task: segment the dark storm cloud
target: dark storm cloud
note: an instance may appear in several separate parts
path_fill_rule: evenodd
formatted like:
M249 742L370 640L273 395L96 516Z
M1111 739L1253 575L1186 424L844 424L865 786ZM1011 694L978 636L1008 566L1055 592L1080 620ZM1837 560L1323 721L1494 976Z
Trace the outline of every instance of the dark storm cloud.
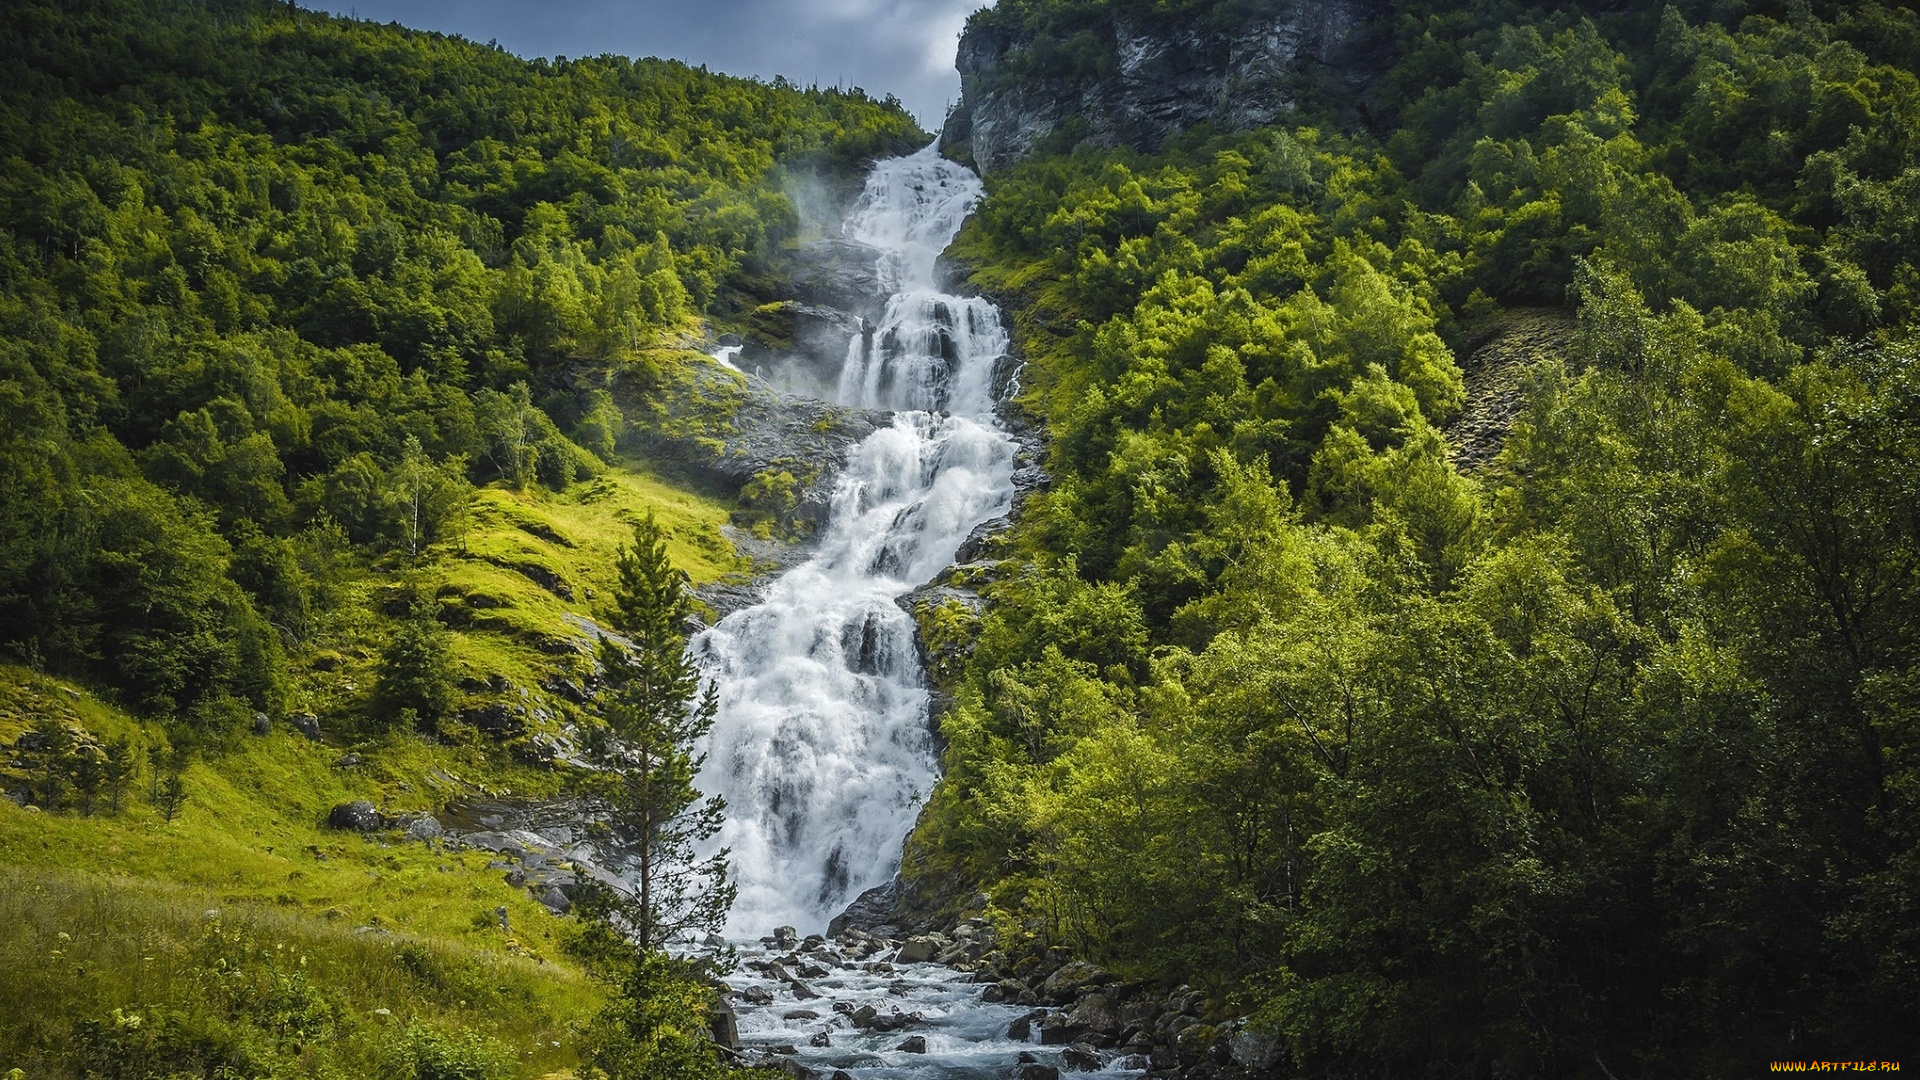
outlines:
M939 125L947 105L958 96L958 79L953 69L955 42L966 17L988 0L546 0L333 0L319 7L341 14L458 34L480 42L492 40L520 56L590 56L604 53L675 58L727 73L765 78L782 75L801 85L860 86L877 98L894 93L928 127Z

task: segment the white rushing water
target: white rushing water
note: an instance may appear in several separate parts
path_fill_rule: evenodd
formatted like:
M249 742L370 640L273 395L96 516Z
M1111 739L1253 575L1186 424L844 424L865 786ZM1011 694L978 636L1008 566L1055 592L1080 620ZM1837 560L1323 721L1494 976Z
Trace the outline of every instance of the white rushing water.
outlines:
M782 924L817 932L858 893L893 878L901 844L936 777L928 720L929 698L914 639L915 625L894 600L939 573L971 530L1009 507L1015 445L993 419L992 371L1008 344L996 309L985 300L940 294L935 288L935 262L981 192L978 178L929 149L876 164L844 227L847 236L879 249L881 279L893 292L872 335L855 336L838 381L841 404L895 411L892 423L858 444L837 482L818 553L774 583L763 603L734 613L694 640L692 649L719 688L720 706L699 788L726 797L729 815L718 843L730 848L739 895L729 922L728 936L758 935Z

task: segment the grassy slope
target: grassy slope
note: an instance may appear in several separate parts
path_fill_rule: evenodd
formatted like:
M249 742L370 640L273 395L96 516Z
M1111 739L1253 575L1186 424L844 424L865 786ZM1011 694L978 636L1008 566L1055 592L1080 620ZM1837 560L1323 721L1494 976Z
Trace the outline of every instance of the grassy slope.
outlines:
M221 908L224 926L295 943L311 959L302 972L341 1013L307 1068L370 1069L395 1054L409 1022L479 1031L512 1050L513 1073L534 1076L570 1065L570 1023L592 1011L599 994L558 948L565 925L504 879L485 854L449 852L391 835L364 837L323 828L328 808L348 799L369 799L389 813L434 808L461 794L546 795L559 790L555 773L516 762L509 749L463 731L437 744L407 734L311 742L282 724L267 736L241 735L226 752L193 764L185 775L186 805L170 823L151 805L152 770L143 767L118 814L46 813L0 804L0 997L38 1004L0 1011L0 1074L17 1063L38 1078L46 1051L66 1052L83 1040L77 1024L152 1005L233 1014L232 1006L208 1004L199 967L242 946L209 939L202 912ZM329 732L349 732L371 689L387 621L380 613L402 581L429 588L451 624L469 703L504 697L549 707L531 726L559 725L568 708L538 691L542 680L581 669L581 635L563 616L593 617L611 594L613 558L635 519L651 511L668 534L671 557L697 581L713 580L740 567L720 532L725 506L672 488L644 470L623 467L557 494L492 488L476 493L469 532L411 567L399 562L366 569L311 646L293 657L296 703L318 714ZM146 757L164 746L165 734L77 687L16 666L0 666L0 747L49 714L102 740L127 735ZM417 975L421 955L456 975ZM364 764L339 767L348 745ZM502 930L493 912L504 905L510 929ZM500 675L512 688L478 688ZM159 942L169 960L147 961Z

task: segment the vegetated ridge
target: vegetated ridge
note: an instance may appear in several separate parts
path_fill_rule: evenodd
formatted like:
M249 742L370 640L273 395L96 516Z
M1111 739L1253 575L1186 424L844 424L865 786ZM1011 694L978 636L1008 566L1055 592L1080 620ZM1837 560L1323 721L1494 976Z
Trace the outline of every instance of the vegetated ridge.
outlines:
M1376 48L1362 81L1304 80L1270 122L1201 109L1129 130L1098 109L1137 99L1128 57L1181 55L1208 34L1341 5L1006 0L971 19L961 53L972 80L948 141L989 168L988 195L953 252L1013 314L1024 410L1045 426L1050 486L1029 498L1013 535L946 585L984 592L987 605L929 607L944 695L945 775L909 844L902 899L919 912L968 910L994 921L1007 952L989 964L1005 998L1047 1005L1051 1038L1131 1055L1156 1075L1737 1076L1790 1057L1893 1060L1915 1049L1915 674L1920 542L1915 305L1920 279L1920 16L1885 3L1390 3L1351 31ZM983 158L983 109L1022 129ZM1060 102L1096 102L1086 124L1054 123Z

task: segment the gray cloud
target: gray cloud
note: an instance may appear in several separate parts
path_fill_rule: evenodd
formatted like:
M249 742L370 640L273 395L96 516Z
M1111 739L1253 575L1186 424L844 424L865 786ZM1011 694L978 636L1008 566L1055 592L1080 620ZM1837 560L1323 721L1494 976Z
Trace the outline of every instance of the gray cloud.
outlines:
M550 0L331 0L315 6L340 14L463 35L479 42L493 41L522 56L591 56L605 53L672 58L732 74L770 79L779 74L801 85L860 87L877 98L894 93L928 128L937 127L959 90L953 62L956 38L967 16L989 0Z

